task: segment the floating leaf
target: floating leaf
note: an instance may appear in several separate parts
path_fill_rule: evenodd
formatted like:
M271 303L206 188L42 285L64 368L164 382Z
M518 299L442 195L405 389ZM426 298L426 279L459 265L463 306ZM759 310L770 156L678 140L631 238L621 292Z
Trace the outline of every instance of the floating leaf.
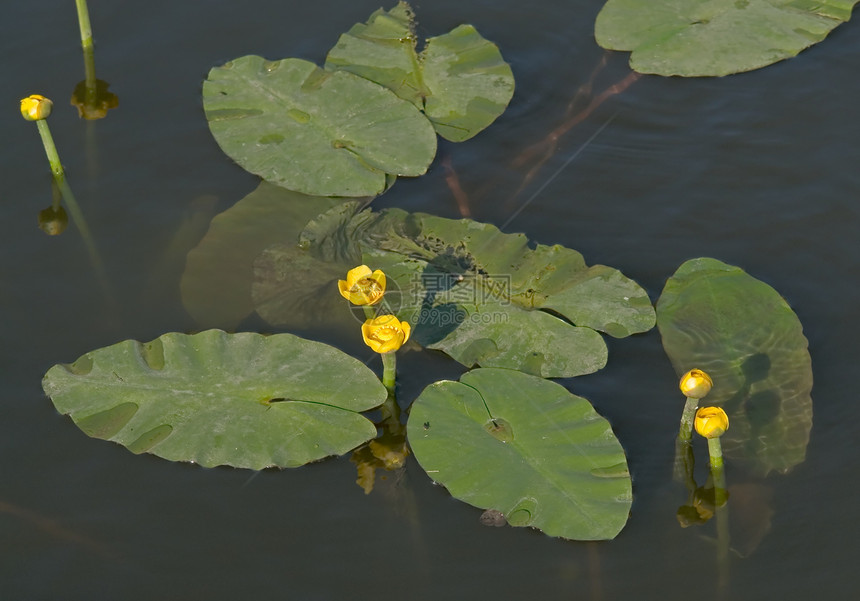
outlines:
M207 467L221 465L257 469L273 466L294 467L332 455L340 455L377 436L375 426L359 413L381 404L388 394L376 376L364 364L332 347L288 334L267 336L251 333L228 334L217 329L191 335L170 332L146 344L129 340L88 353L70 365L56 365L47 372L42 385L59 412L69 415L88 436L114 441L137 453L148 452L173 461L191 461Z
M608 0L596 19L595 36L599 46L613 50L631 51L630 67L638 72L662 75L701 76L719 76L757 69L794 56L804 49L824 39L831 30L850 18L852 9L857 0L713 0L705 2L698 0Z
M297 252L298 236L304 226L322 212L344 203L344 199L313 197L262 182L257 189L230 208L213 219L206 235L188 255L180 286L184 308L204 328L215 327L232 329L255 310L255 303L252 297L252 284L254 280L254 262L266 248L276 245L292 248ZM341 267L323 266L320 270L314 271L312 281L293 279L296 294L306 298L310 290L325 286L330 283L337 268L339 277ZM281 323L288 326L312 325L316 317L294 310L285 315ZM257 307L266 307L264 292L257 300ZM314 304L310 303L302 306L305 311L313 310ZM364 200L355 202L367 203L369 199Z
M203 86L203 102L210 129L223 151L244 168L274 184L311 195L356 197L377 195L387 187L388 174L414 176L424 174L436 153L436 137L432 126L417 109L378 84L344 71L326 71L307 61L290 58L271 62L254 55L239 58L211 71Z
M657 304L657 323L666 352L679 375L692 368L701 368L711 376L715 385L702 404L723 406L729 416L730 428L722 438L725 454L746 464L753 471L766 474L772 470L785 472L804 460L812 423L812 380L811 360L799 320L785 301L774 289L738 268L710 258L700 258L685 262L668 281Z
M401 2L390 11L376 10L366 24L357 24L341 37L326 59L326 69L346 70L385 86L423 110L441 136L455 142L467 140L485 128L504 112L513 94L514 80L512 72L496 45L483 38L472 25L461 25L445 35L430 38L422 52L416 51L417 39L414 29L414 16L407 3Z
M433 479L446 487L453 496L477 507L501 512L511 525L537 527L548 535L581 540L612 539L626 524L632 501L631 481L624 452L606 420L598 415L587 400L572 394L558 384L516 371L490 368L474 370L463 375L459 382L443 381L428 386L411 407L408 427L409 443L420 465Z
M340 206L319 217L301 236L299 243L321 261L349 259L385 271L391 290L385 297L386 308L413 326L413 339L426 347L442 350L467 366L515 368L545 377L569 377L593 372L606 365L607 351L598 329L618 338L653 328L655 315L646 291L618 271L604 266L587 267L580 253L560 246L530 246L525 235L501 233L496 227L469 220L453 220L389 209L381 212L357 211L359 205ZM259 270L257 287L289 270L294 259L286 255L281 261L269 262L268 271Z

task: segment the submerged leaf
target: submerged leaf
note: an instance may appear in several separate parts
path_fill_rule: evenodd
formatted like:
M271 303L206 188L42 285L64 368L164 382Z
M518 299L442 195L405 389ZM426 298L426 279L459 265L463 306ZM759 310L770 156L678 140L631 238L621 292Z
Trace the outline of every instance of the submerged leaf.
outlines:
M519 372L501 369L477 369L462 375L460 382L444 381L435 383L426 388L412 406L408 426L409 442L417 460L430 477L446 487L453 496L477 507L501 512L511 525L536 527L549 535L581 540L611 539L617 535L626 523L632 502L631 481L624 452L606 420L598 415L587 400L572 394L558 384Z
M375 426L358 412L379 406L388 394L374 373L357 360L328 345L285 334L266 336L250 333L228 334L217 329L191 335L170 332L146 344L129 340L88 353L71 365L55 365L44 375L43 386L59 412L69 415L88 436L115 441L135 453L148 452L173 461L191 461L207 467L222 465L254 469L298 466L332 455L340 455L377 436Z
M423 174L435 156L436 137L432 126L417 109L378 84L344 71L324 71L308 61L290 58L271 62L252 54L212 69L203 86L204 107L211 131L224 152L246 169L277 185L308 194L323 196L374 196L384 191L389 180L388 174L414 176Z
M610 50L632 51L630 65L635 71L660 75L703 76L721 76L760 68L795 55L804 49L824 39L831 30L850 18L852 9L857 0L713 0L705 2L698 0L609 0L598 15L595 25L595 36L599 45Z
M730 427L721 439L725 455L742 462L755 472L766 474L772 470L785 472L804 460L812 423L812 377L811 360L799 320L785 301L774 289L738 268L710 258L700 258L685 262L668 281L657 304L657 323L666 352L679 375L694 367L707 371L714 385L702 404L720 406L728 413Z
M503 59L497 46L484 38L470 25L460 25L449 33L428 39L424 50L419 53L414 28L414 14L404 1L389 11L377 10L365 24L357 24L341 37L326 59L326 68L349 71L386 87L423 110L443 138L457 142L471 138L492 123L506 108L514 92L514 79L510 67Z
M597 330L621 337L653 328L655 316L646 292L618 271L604 266L588 267L578 252L559 246L530 246L522 234L504 234L494 226L469 220L452 220L394 209L378 212L342 205L317 218L301 235L300 244L321 260L337 260L343 257L385 272L390 289L382 301L387 310L413 325L413 338L423 346L444 351L463 364L518 369L545 377L568 377L594 372L606 364L607 348ZM257 272L259 286L290 269L291 258L287 257Z
M336 198L312 197L262 182L257 188L229 209L215 216L202 240L188 253L180 287L184 307L201 327L233 329L256 309L264 311L272 294L267 290L253 291L255 262L267 248L274 246L301 256L298 239L303 227L322 212L349 202L365 205L370 199L348 201ZM296 297L294 305L312 295L312 291L328 286L340 276L343 266L337 264L317 266L310 272L295 268L281 275ZM287 310L283 318L272 322L291 327L312 325L321 320L315 299L291 311ZM310 278L295 277L297 272ZM332 319L330 313L324 318Z

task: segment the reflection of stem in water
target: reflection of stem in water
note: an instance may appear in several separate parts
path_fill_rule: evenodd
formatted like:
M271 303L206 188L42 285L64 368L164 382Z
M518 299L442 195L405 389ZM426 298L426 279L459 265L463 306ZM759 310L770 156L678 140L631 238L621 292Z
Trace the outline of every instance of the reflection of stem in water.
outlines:
M717 523L717 559L720 588L724 588L728 583L729 573L729 550L730 546L729 521L724 466L721 444L719 437L708 439L711 475L714 489L714 500Z
M590 540L587 544L588 566L589 578L591 586L591 601L601 601L604 599L602 583L601 567L598 543Z
M694 463L694 459L691 445L693 424L698 404L698 399L689 397L686 397L685 405L683 411L681 419L679 433L676 442L676 447L673 478L677 481L682 481L686 483L688 489L691 491L695 490L696 486L693 480L691 489L692 470Z

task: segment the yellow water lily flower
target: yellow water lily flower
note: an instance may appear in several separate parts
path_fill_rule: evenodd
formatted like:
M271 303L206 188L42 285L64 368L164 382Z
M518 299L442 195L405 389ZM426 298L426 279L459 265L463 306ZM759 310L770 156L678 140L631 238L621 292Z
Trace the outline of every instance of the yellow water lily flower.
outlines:
M393 315L382 315L367 320L362 326L362 333L364 341L371 349L378 353L386 353L398 350L409 338L411 331L409 323L400 321Z
M347 280L338 280L338 288L341 295L355 305L372 305L382 300L386 287L386 276L381 270L372 271L367 265L361 265L347 272Z
M683 394L689 398L700 399L706 396L710 391L713 385L713 382L707 373L699 369L693 369L684 374L680 381L680 388Z
M696 414L694 423L696 431L702 436L709 439L717 438L723 435L729 426L729 420L727 415L723 409L719 407L703 407L698 410Z
M20 105L21 114L27 120L32 121L36 121L44 119L50 115L52 107L52 101L44 96L35 94L21 100Z

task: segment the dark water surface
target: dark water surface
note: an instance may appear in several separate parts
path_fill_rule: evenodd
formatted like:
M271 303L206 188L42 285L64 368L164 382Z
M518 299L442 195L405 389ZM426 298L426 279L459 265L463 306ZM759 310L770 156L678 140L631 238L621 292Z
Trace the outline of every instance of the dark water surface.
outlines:
M295 56L321 63L338 35L379 7L377 0L150 2L91 1L98 74L120 98L120 106L100 122L82 122L67 101L83 70L73 2L9 3L0 22L2 167L0 249L2 415L0 419L0 521L4 541L0 569L0 599L591 599L849 599L856 591L858 471L857 329L860 297L860 149L860 24L851 21L797 58L760 71L719 79L686 80L644 77L606 101L566 134L530 186L511 199L525 172L509 166L517 156L563 123L568 105L605 57L591 35L601 1L416 2L421 36L437 35L468 21L501 47L518 81L510 109L484 133L464 144L441 143L438 159L426 177L400 182L374 204L459 217L440 162L449 158L470 198L472 216L547 244L558 243L580 250L589 262L616 266L644 286L655 301L668 277L686 259L708 255L739 266L783 293L804 324L814 366L814 423L806 461L788 474L736 482L747 486L730 501L748 557L731 557L728 585L719 594L713 526L681 529L674 516L686 493L671 479L672 447L681 406L674 375L656 332L610 342L610 362L603 371L564 383L610 420L629 457L635 496L630 522L614 542L568 543L525 529L483 527L478 510L452 499L411 461L405 472L382 482L367 497L355 483L355 468L345 457L296 470L253 472L175 464L85 437L41 392L40 378L51 365L124 339L150 340L167 331L197 328L180 303L178 285L186 253L205 231L205 215L224 210L255 188L257 181L222 154L208 132L199 95L209 67L251 52L273 59ZM68 175L103 257L116 308L110 308L77 230L49 239L36 226L36 213L51 203L50 179L36 128L18 116L18 100L37 92L56 100L50 124ZM409 353L400 359L401 399L411 400L432 380L458 377L463 368L437 354ZM629 75L626 56L614 53L594 78L594 96ZM174 244L174 235L197 210L204 225ZM346 336L329 341L365 360L368 352ZM252 318L245 327L266 329Z

